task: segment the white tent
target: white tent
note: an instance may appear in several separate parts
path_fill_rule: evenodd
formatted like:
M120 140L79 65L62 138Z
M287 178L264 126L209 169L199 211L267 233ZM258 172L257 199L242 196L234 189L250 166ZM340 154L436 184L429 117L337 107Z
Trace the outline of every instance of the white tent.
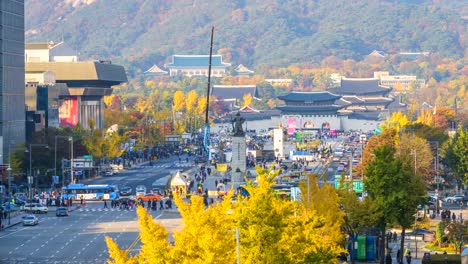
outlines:
M186 179L181 175L179 171L178 171L175 176L171 179L171 188L173 191L177 191L181 190L183 192L181 193L186 193L187 186L188 184Z

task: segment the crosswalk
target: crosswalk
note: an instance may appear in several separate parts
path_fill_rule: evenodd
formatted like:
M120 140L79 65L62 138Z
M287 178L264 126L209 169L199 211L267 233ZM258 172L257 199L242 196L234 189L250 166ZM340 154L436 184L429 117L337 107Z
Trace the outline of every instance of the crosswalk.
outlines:
M128 209L120 208L81 208L74 211L81 212L108 212L127 211L136 211L136 207L134 205L133 207ZM169 212L176 211L176 209L165 209L162 211ZM156 211L160 211L159 208L158 210L154 210Z
M183 162L180 163L176 162L177 163L173 163L154 165L142 165L138 167L141 168L152 168L156 169L165 168L185 168L194 167L195 165L194 163L190 162L189 163Z

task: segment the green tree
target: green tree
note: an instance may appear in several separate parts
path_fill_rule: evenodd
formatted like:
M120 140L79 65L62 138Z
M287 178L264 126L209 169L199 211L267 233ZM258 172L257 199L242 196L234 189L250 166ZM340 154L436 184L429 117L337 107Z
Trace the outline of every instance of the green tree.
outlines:
M465 130L460 126L457 131L456 135L452 140L446 152L446 156L447 162L449 166L452 170L458 179L468 184L468 131Z
M424 194L424 185L419 175L412 174L410 165L395 157L394 149L387 146L375 148L374 152L375 158L368 164L366 172L365 188L368 193L370 199L373 199L378 209L381 213L380 219L378 221L378 226L381 232L381 236L385 238L385 232L387 224L392 223L399 223L403 229L403 236L405 228L409 227L407 223L412 223L414 215L417 206ZM384 252L385 246L385 242L381 244L381 252ZM383 257L380 263L383 264Z

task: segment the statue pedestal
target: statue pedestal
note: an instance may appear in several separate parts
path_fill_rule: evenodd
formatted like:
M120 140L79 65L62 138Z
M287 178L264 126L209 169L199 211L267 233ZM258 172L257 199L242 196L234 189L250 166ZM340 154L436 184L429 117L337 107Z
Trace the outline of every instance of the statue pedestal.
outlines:
M246 145L245 136L232 136L232 154L231 169L232 167L231 176L231 183L234 188L239 187L240 183L244 181L244 178L246 170Z

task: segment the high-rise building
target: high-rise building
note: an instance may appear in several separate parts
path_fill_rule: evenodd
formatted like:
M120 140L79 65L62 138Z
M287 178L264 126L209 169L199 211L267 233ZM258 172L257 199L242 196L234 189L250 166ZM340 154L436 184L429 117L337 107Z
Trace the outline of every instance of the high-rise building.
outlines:
M0 0L0 156L1 165L9 162L9 153L13 151L13 147L25 141L25 71L24 48L25 44L24 29L24 0Z

